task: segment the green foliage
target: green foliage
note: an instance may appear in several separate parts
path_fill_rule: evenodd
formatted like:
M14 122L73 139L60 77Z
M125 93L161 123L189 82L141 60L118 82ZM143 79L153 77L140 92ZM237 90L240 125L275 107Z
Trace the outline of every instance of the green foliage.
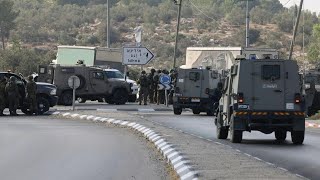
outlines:
M19 12L14 11L13 8L13 1L9 0L0 0L0 35L2 43L3 49L5 49L5 39L8 39L10 34L10 31L14 29L16 24L15 23L14 21L19 14Z

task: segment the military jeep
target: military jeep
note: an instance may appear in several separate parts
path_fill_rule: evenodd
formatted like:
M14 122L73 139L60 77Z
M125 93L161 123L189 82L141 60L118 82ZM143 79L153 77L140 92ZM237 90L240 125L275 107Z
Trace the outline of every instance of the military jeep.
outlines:
M76 90L76 98L81 100L79 101L83 103L87 100L95 101L96 100L101 101L104 99L106 103L115 104L125 104L128 100L128 98L132 93L130 86L130 84L125 81L113 78L109 78L103 68L97 67L91 67L83 65L65 65L53 64L55 65L43 66L39 66L39 73L38 81L43 82L47 82L52 83L57 86L57 94L59 98L58 104L67 106L72 105L72 89L68 85L68 81L69 77L75 75L80 79L80 86Z
M194 68L192 69L179 69L173 96L173 106L174 114L179 115L182 113L182 108L189 108L193 110L193 114L199 114L202 112L206 112L208 116L213 116L221 95L220 91L221 83L220 75L217 71L208 69L200 69Z
M297 61L283 60L263 59L265 60L239 60L232 66L230 72L225 81L222 96L216 113L217 115L215 120L217 136L218 139L226 139L230 131L230 140L234 143L241 143L244 131L258 131L267 134L275 133L275 138L279 141L285 141L288 131L291 132L291 136L293 144L302 144L304 140L305 130L305 122L304 105L302 97L302 85L298 70Z

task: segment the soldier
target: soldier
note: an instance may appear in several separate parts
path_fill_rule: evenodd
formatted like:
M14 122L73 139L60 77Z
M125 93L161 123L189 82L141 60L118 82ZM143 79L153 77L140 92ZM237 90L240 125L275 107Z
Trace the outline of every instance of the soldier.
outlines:
M139 96L139 105L141 105L142 99L143 97L144 105L147 105L147 101L148 93L149 83L147 75L146 77L146 72L144 70L141 72L141 76L139 77L138 84L140 85Z
M31 74L28 78L28 81L26 85L27 99L30 104L30 105L29 109L31 114L33 114L33 112L36 116L38 114L37 101L36 96L37 86L34 80L32 75Z
M158 105L158 87L159 79L159 75L161 72L161 70L157 70L157 71L153 77L153 82L155 87L154 96L153 95L154 99L154 103L157 103Z
M171 69L170 71L171 85L174 87L170 90L169 97L169 104L173 104L173 100L174 88L176 84L177 74L177 73L175 69Z
M154 82L153 79L153 78L155 74L155 69L151 69L149 76L148 74L149 88L149 93L148 91L149 97L149 101L150 103L154 103L154 91L155 91L157 87Z
M0 77L0 116L4 116L3 112L6 106L6 94L5 90L6 84L7 83L5 77Z
M165 102L165 91L163 88L162 90L158 90L157 97L157 105L162 104L166 103ZM159 76L158 83L160 83L160 81L159 81L161 76L167 73L167 69L166 71L165 69L161 71L158 76Z
M8 96L8 100L10 115L15 116L19 115L16 112L17 108L19 104L19 100L20 96L17 84L16 83L16 78L13 76L11 76L7 84L6 85L5 89L6 93Z

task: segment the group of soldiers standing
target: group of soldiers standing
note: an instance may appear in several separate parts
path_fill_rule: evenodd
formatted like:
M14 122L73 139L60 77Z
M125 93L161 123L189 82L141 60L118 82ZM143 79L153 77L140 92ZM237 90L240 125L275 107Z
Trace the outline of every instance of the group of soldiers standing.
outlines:
M7 105L8 103L9 111L11 116L16 116L18 115L16 111L19 106L20 100L22 98L20 93L19 90L16 77L12 76L11 76L8 81L6 77L0 77L0 116L6 116L3 112ZM33 76L29 76L28 79L25 90L27 95L27 102L28 100L30 106L29 108L30 114L34 114L37 115L38 113L37 103L36 96L37 87L35 82L33 78Z
M146 75L146 71L143 70L137 82L140 86L139 95L139 105L141 105L143 100L144 105L147 105L147 101L149 100L149 103L154 103L158 105L161 104L165 104L165 90L163 89L158 89L158 84L160 84L160 77L163 75L170 75L172 84L174 85L176 80L176 72L174 69L170 70L170 74L167 70L159 70L151 69L150 73ZM173 94L173 90L174 89L170 90L169 97L173 97L171 95Z

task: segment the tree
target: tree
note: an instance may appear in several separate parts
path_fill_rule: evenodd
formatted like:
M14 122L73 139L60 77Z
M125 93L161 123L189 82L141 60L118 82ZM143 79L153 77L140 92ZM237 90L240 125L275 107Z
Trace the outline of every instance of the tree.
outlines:
M15 24L14 20L16 19L19 14L19 12L17 12L13 11L13 7L14 3L12 1L8 0L0 0L0 33L3 49L5 49L5 39L8 39L10 34L10 31L14 29L16 24Z

